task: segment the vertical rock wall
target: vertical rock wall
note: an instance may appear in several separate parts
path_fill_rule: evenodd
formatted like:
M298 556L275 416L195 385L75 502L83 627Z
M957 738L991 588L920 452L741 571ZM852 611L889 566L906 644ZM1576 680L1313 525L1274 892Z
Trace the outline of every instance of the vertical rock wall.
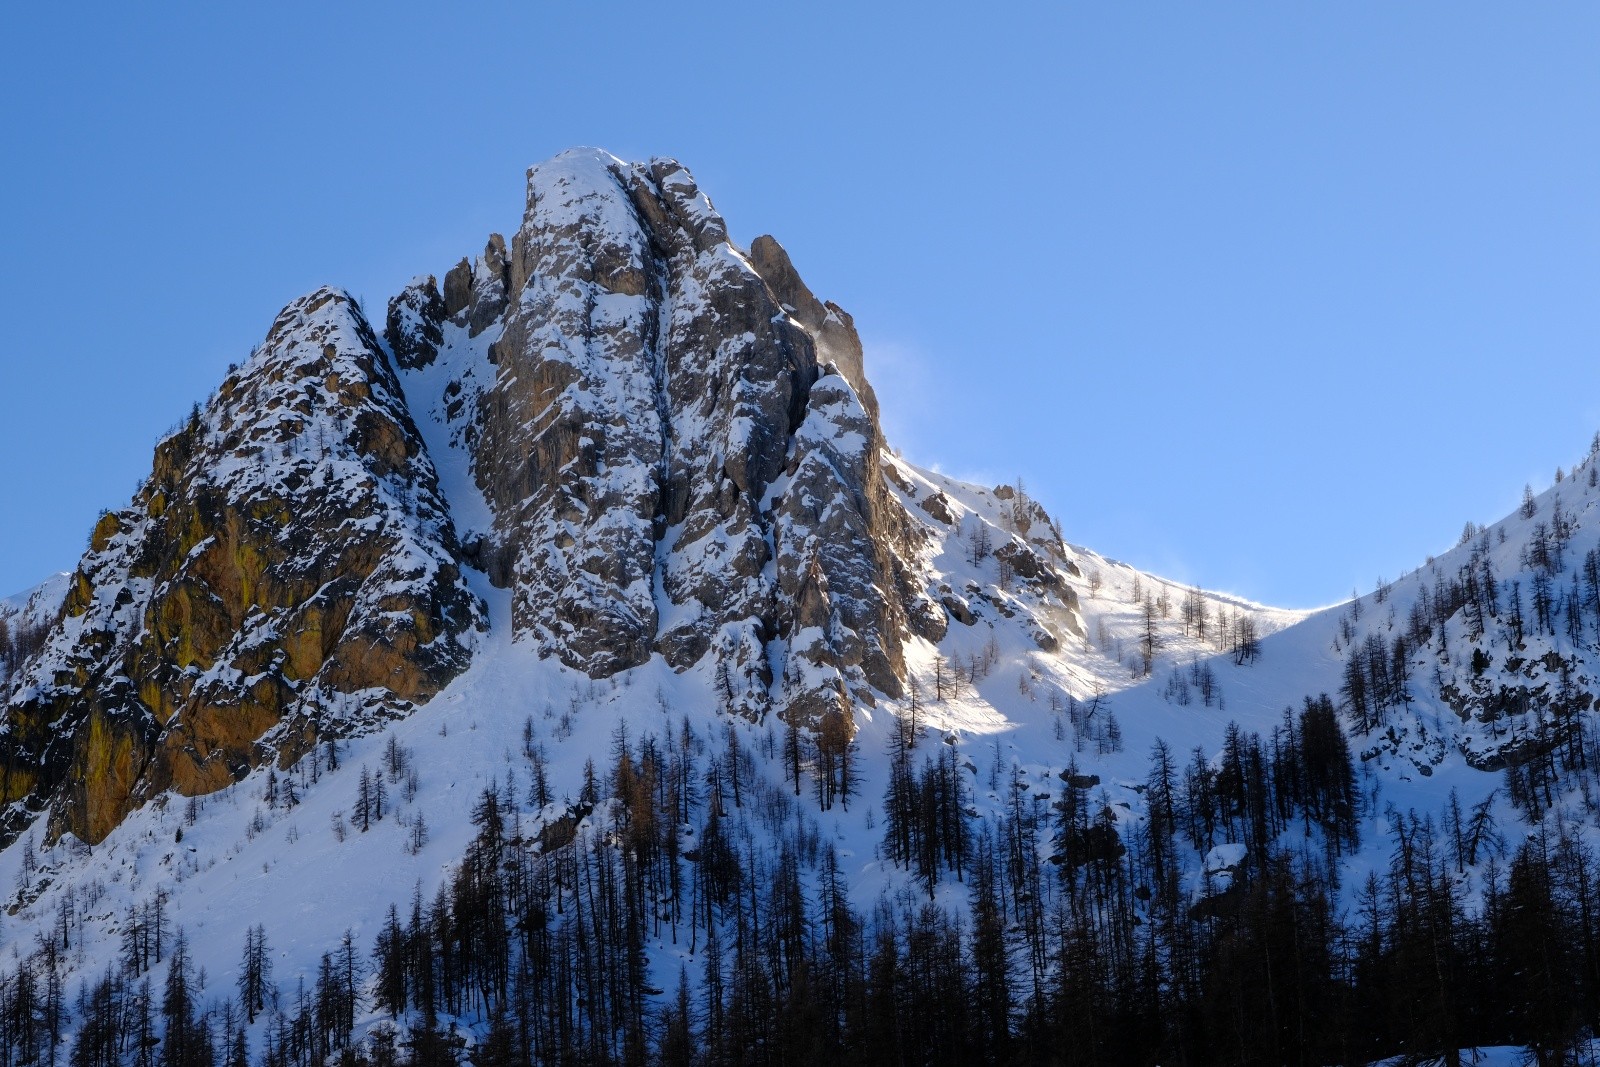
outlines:
M757 714L773 699L803 721L876 690L897 695L904 675L905 597L915 596L897 547L907 528L883 485L877 459L882 440L852 324L806 291L777 242L762 237L755 260L730 244L725 225L684 168L669 159L630 165L590 149L566 154L530 170L526 216L511 245L503 332L492 348L498 377L482 401L476 477L495 511L497 552L509 562L516 628L573 667L599 677L642 664L657 653L680 671L710 656L729 703ZM481 276L495 277L488 254L474 268L457 267L457 315L471 314Z

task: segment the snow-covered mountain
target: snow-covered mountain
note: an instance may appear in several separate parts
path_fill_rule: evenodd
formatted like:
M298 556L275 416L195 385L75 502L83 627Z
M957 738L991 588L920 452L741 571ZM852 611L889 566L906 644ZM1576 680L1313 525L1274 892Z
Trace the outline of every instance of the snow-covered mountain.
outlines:
M1594 454L1522 509L1367 596L1316 612L1283 611L1170 582L1081 547L1021 484L979 488L915 466L888 447L850 315L813 295L771 237L741 250L684 168L578 149L530 169L522 226L436 279L423 275L390 302L381 337L356 301L332 288L293 301L257 348L156 452L150 477L127 506L103 516L76 571L0 604L1 995L35 972L71 991L119 974L123 1013L179 926L189 967L226 1052L242 1041L250 1062L299 1062L364 1043L381 1056L393 1016L416 1059L440 1021L397 1005L382 964L349 979L348 1019L287 1060L284 1048L336 951L391 959L389 908L446 914L490 835L540 870L539 924L584 905L556 857L617 855L642 932L627 961L634 1004L602 1024L593 985L568 1021L595 1059L637 1059L625 1015L661 1019L649 1053L667 1061L679 980L707 1005L682 1025L709 1046L724 967L707 941L744 936L715 859L726 854L748 883L781 883L893 930L900 904L919 896L985 930L981 856L990 837L1056 821L1062 829L1013 846L1063 872L1162 850L1151 751L1194 757L1189 797L1253 739L1277 762L1333 706L1361 773L1341 815L1278 789L1286 818L1206 820L1173 854L1176 899L1205 923L1303 809L1308 838L1315 808L1341 897L1384 862L1390 811L1497 807L1503 843L1521 813L1582 808L1600 668L1600 526ZM1043 938L1045 889L1008 897L1009 973L1058 982L1061 965L1015 958ZM462 1049L490 1062L505 1002L445 998ZM246 974L259 927L276 992L253 1009ZM1162 890L1129 884L1123 920L1155 928ZM913 830L912 789L945 809L941 831ZM90 1048L87 1007L57 1035L61 1048ZM981 1040L996 1040L1026 999L1015 991Z

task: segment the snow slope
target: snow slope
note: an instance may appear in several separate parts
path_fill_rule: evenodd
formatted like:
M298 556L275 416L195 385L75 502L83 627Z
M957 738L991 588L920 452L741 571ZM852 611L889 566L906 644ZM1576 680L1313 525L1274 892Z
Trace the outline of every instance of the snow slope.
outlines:
M1015 781L1038 803L1048 803L1069 771L1097 778L1096 798L1128 829L1141 818L1148 752L1159 736L1177 752L1216 756L1227 723L1266 733L1308 695L1339 692L1346 653L1372 633L1393 633L1426 586L1464 566L1485 538L1496 567L1515 581L1526 539L1559 498L1576 519L1569 557L1600 543L1591 512L1600 492L1576 476L1535 500L1535 516L1506 519L1360 602L1309 612L1285 611L1182 587L1059 539L1042 511L1019 534L1017 490L968 486L885 454L887 475L913 515L928 516L919 565L934 591L959 607L943 641L912 640L907 650L914 683L904 698L857 708L857 791L849 804L823 811L810 796L795 798L783 778L778 723L725 714L709 667L676 673L660 659L596 682L511 637L509 594L468 573L491 612L490 636L471 668L410 717L341 744L335 771L321 751L285 773L263 768L232 787L193 802L171 794L136 811L93 850L70 837L47 844L40 827L0 855L6 909L0 951L13 964L68 916L69 967L77 980L91 980L117 964L129 916L161 893L169 919L187 930L195 963L209 979L203 998L230 997L247 926L263 924L273 954L273 980L285 993L314 980L319 957L349 931L365 953L389 905L431 898L447 880L473 832L469 814L485 788L515 797L513 820L526 840L573 810L588 759L603 763L620 727L634 740L689 729L714 747L735 733L756 774L745 787L764 798L738 825L756 849L776 830L804 823L838 852L855 906L864 910L910 886L911 876L881 855L881 801L888 779L887 747L898 717L916 715L928 746L950 745L967 771L977 814L998 816ZM1497 786L1499 776L1473 768L1467 757L1507 729L1455 714L1428 668L1455 679L1460 656L1441 651L1436 637L1415 647L1411 700L1390 712L1390 731L1354 740L1364 747L1365 839L1379 843L1346 861L1348 885L1380 861L1386 805L1437 810L1449 788L1475 802ZM438 448L442 493L463 512L465 540L481 505L441 420L423 431ZM1048 558L1062 585L1055 590L1008 575L996 547L1025 541ZM653 989L669 989L680 966L697 966L685 941L666 930L650 948ZM1214 891L1243 846L1227 843L1189 859L1192 892ZM358 783L367 774L385 779L391 808L364 833L352 819ZM527 797L533 748L546 754L553 803L536 810ZM1547 635L1532 645L1580 659L1582 649ZM952 882L938 889L945 906L966 907L966 888ZM1246 623L1260 644L1252 657L1229 645ZM604 810L585 818L579 833L605 834ZM1445 624L1446 642L1468 648L1459 619ZM424 375L406 382L414 404L431 386ZM1202 606L1209 622L1206 637L1192 623ZM1142 653L1150 632L1156 634L1148 671Z

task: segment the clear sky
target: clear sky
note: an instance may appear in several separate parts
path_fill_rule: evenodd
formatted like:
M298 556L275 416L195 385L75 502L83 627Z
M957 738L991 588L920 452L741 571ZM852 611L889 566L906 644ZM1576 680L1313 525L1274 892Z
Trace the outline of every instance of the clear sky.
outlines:
M1600 420L1600 7L1593 4L666 4L467 4L88 5L14 5L0 81L0 594L74 566L98 509L121 505L148 470L152 443L259 341L281 304L325 281L350 288L376 311L412 274L442 271L518 223L525 166L575 144L597 144L628 158L673 154L691 167L742 242L773 232L814 289L855 314L891 438L911 460L989 482L1022 477L1075 541L1164 574L1292 607L1331 602L1452 544L1466 520L1492 521L1583 455Z

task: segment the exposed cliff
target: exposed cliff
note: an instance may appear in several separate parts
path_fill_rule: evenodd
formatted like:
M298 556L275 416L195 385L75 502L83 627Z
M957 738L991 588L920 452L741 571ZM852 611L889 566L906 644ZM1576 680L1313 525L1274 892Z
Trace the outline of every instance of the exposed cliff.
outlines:
M707 662L731 706L758 715L773 703L801 723L902 688L907 632L938 636L944 619L908 566L920 534L881 479L883 441L849 316L816 300L772 238L760 238L749 256L729 243L725 224L684 168L670 159L630 165L595 150L577 150L530 169L525 217L510 246L492 237L482 257L453 268L437 301L424 282L396 299L389 342L415 366L444 360L433 415L456 427L451 444L465 450L490 516L476 545L488 571L513 591L514 627L567 664L599 678L642 664L658 653L679 671Z
M221 787L268 758L294 759L324 731L340 732L424 700L469 662L474 633L486 625L482 608L461 577L455 535L393 371L359 308L345 293L325 288L293 303L279 316L262 346L183 427L158 445L151 475L128 507L102 516L67 592L64 616L41 651L14 680L0 741L0 789L10 832L55 798L54 828L95 842L139 799L170 787L192 795Z

